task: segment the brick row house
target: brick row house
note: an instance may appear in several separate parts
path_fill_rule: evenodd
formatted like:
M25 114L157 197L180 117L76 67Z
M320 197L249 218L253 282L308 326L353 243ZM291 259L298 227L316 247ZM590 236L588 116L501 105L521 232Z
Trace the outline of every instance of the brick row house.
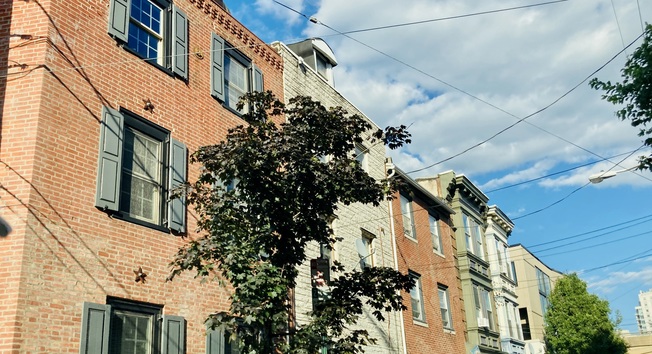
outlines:
M408 353L465 353L465 325L461 284L454 232L452 226L453 209L444 201L428 191L398 168L390 167L395 172L393 177L401 180L402 188L394 197L390 211L397 251L397 259L398 269L403 273L408 273L414 277L416 284L412 291L404 297L405 304L410 310L402 315Z
M0 293L0 353L81 353L94 354L111 352L134 353L222 353L234 350L216 333L206 333L205 320L210 312L228 310L228 289L213 283L202 284L189 273L166 283L171 260L186 238L195 238L196 221L181 199L169 200L169 191L178 184L196 178L200 167L188 164L187 155L203 145L213 144L224 138L228 128L243 123L234 105L244 92L266 89L283 99L282 62L280 55L233 18L219 1L187 0L31 0L27 1L5 1L0 4L1 45L0 50L2 116L0 136L0 211L14 231L0 241L1 288Z

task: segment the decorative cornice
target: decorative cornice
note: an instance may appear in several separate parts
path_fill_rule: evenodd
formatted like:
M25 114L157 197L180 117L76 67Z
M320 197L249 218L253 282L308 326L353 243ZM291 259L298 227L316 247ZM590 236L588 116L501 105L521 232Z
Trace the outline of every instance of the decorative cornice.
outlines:
M242 45L248 47L263 60L271 64L271 66L280 71L284 68L282 61L275 51L271 49L268 45L252 34L243 26L216 4L209 0L188 0L194 5L212 18L214 26L219 26L232 34L240 41Z

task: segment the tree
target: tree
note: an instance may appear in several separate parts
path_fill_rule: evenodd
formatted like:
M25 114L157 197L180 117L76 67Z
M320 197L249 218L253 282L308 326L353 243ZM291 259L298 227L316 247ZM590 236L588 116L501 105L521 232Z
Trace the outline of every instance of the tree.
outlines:
M650 124L652 120L652 25L648 24L644 32L642 45L635 50L632 55L628 58L624 67L621 72L624 81L613 83L609 81L604 82L595 78L590 81L591 88L606 91L601 97L615 105L624 105L624 107L616 111L616 116L622 120L630 119L632 126L639 128L639 136L644 137L644 144L652 147L652 128ZM652 171L652 155L648 156L642 156L639 160L639 170L648 169Z
M353 154L355 144L362 142L362 134L371 130L372 126L359 115L349 115L341 107L329 109L307 97L295 97L287 107L268 92L247 94L240 105L248 104L250 108L242 117L248 123L229 130L225 141L215 145L202 147L191 156L191 162L202 164L202 171L197 181L188 186L187 197L198 216L198 228L205 235L190 242L179 251L172 264L171 278L183 271L195 271L198 278L224 280L232 289L230 311L210 315L209 326L221 328L238 337L245 353L315 353L326 346L330 353L360 353L363 345L375 343L366 330L351 327L363 313L363 304L369 306L377 319L382 320L384 311L405 310L399 290L408 290L414 285L409 276L386 267L372 267L361 270L346 270L336 262L331 269L330 292L311 312L311 321L297 329L288 326L290 305L288 292L296 286L297 268L307 262L306 247L310 242L331 247L337 241L329 225L336 214L338 203L349 204L357 202L378 206L394 189L390 183L376 181L363 170ZM395 148L409 142L409 134L402 126L372 133L374 141ZM286 123L275 122L284 118Z
M555 354L623 354L627 352L627 347L623 339L616 333L616 325L609 317L610 311L608 302L593 294L588 293L586 283L575 274L565 276L557 281L550 297L550 306L545 315L545 339L548 352Z

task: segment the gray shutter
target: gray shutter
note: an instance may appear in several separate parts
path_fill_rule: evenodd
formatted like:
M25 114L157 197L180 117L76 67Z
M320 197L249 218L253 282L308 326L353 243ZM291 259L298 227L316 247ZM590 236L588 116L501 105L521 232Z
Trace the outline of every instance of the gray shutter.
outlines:
M187 149L184 144L174 139L170 139L169 170L169 186L168 200L172 190L186 182L187 156ZM168 228L174 231L181 233L185 232L186 216L186 206L185 197L181 197L172 199L168 201Z
M211 71L210 75L211 79L211 95L222 101L225 99L224 94L224 51L225 45L223 39L214 33L212 33L211 44Z
M110 3L109 10L108 33L114 37L124 42L128 42L128 33L130 13L131 4L131 0L111 0Z
M85 302L83 306L81 335L80 354L108 354L110 322L111 309L110 305L104 305Z
M165 315L163 317L163 324L161 354L185 354L185 319L179 316Z
M172 36L172 71L187 81L188 77L188 24L187 15L176 6L173 5Z
M214 329L207 332L206 349L206 354L224 354L224 332Z
M117 211L119 207L120 183L120 178L121 172L124 117L119 111L107 107L103 107L102 116L103 117L100 130L100 147L98 163L98 171L95 207L105 210Z
M259 67L258 67L254 64L252 64L253 70L253 90L255 91L262 92L264 88L263 85L263 74Z

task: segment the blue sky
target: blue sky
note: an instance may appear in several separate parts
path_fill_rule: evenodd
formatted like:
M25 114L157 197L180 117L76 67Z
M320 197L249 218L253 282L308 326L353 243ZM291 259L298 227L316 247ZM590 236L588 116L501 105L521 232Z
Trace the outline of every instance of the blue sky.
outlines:
M643 144L635 129L614 117L615 107L607 103L582 80L593 74L603 80L617 80L625 59L641 41L634 41L642 32L642 22L652 22L652 2L645 0L574 0L537 5L546 1L504 0L471 1L447 0L412 0L404 3L391 0L332 0L324 1L278 0L301 14L318 19L317 24L271 0L225 1L232 14L265 41L291 43L310 37L322 37L332 48L340 64L334 70L336 88L380 126L409 124L414 143L391 154L396 164L407 172L435 165L417 173L413 177L432 175L451 169L469 176L516 224L509 243L522 243L550 266L564 272L578 272L596 294L605 299L624 317L620 328L637 332L634 312L638 291L652 289L652 172L624 172L597 185L586 185L588 176L602 170L620 170L633 166L638 155L649 154L649 149L636 150ZM492 13L342 35L341 32L479 13ZM480 146L442 163L437 163L459 153L546 106L543 110ZM570 171L517 186L489 192L565 170ZM492 11L530 5L528 8L497 12ZM633 46L618 55L631 42Z

